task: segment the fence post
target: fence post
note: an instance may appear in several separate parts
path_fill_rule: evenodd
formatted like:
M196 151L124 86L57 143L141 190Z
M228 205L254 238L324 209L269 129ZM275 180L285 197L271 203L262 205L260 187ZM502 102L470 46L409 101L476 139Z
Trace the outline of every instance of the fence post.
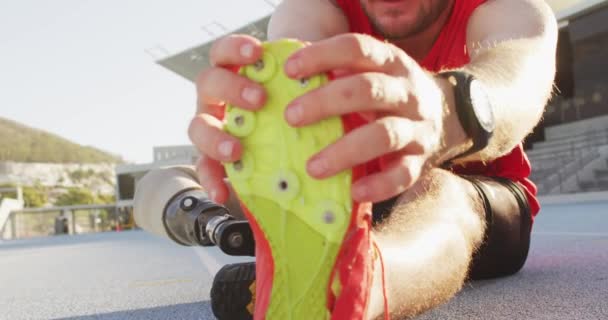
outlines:
M71 217L71 233L69 234L75 235L77 234L76 229L76 221L75 210L69 210Z
M16 188L17 200L24 206L25 206L23 194L23 190L21 186L19 184Z
M114 210L115 226L116 224L115 231L118 232L122 231L121 219L120 218L120 213L117 207L115 207Z
M10 218L11 222L10 224L11 226L11 240L17 239L17 235L16 220L16 214L14 213L12 213Z

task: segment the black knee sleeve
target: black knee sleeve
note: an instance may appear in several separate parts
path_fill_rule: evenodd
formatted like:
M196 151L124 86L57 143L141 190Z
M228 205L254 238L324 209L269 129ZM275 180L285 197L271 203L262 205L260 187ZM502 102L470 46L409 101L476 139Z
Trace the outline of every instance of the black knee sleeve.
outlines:
M531 222L531 215L527 198L521 186L509 179L490 177L466 177L476 188L483 203L486 215L487 224L484 242L474 256L470 272L470 279L484 279L500 277L511 275L519 271L523 266L527 258L530 244Z
M461 176L473 184L479 195L485 211L486 227L484 242L474 255L469 275L470 279L486 279L511 275L519 271L526 261L530 244L531 221L531 215L527 198L521 186L514 182L505 178L476 176ZM373 205L373 218L374 224L379 224L390 215L398 196Z

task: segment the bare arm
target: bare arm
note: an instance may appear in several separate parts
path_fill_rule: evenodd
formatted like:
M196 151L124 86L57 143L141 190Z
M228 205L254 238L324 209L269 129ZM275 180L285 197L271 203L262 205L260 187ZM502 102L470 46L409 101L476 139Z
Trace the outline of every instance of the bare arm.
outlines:
M552 91L552 86L555 70L555 55L557 39L557 24L551 10L545 2L540 0L491 0L477 9L469 21L467 33L467 48L470 53L471 61L464 69L475 76L485 85L494 109L496 124L495 134L487 148L465 160L474 160L479 159L488 160L496 158L509 152L529 134L539 121Z
M472 256L482 242L485 226L484 212L470 183L458 177L433 170L425 177L434 183L424 187L425 179L420 180L400 198L400 204L393 211L390 218L382 227L382 233L377 234L387 268L389 303L396 315L411 316L435 306L453 296L461 287L468 273ZM557 33L556 23L550 10L543 0L490 0L475 12L469 23L467 44L472 61L463 69L473 74L487 87L494 108L497 130L488 148L466 160L495 158L510 151L532 130L539 120L551 91L555 67L555 54ZM381 304L372 304L372 309L378 316L381 311ZM444 130L444 134L456 136L453 126ZM453 103L450 103L451 114L454 115ZM405 283L400 279L417 279ZM428 248L416 243L431 244Z
M349 31L348 22L342 11L338 8L329 0L284 0L277 8L270 20L268 28L268 37L270 40L283 38L295 38L306 41L315 41L331 37L341 33L345 33Z

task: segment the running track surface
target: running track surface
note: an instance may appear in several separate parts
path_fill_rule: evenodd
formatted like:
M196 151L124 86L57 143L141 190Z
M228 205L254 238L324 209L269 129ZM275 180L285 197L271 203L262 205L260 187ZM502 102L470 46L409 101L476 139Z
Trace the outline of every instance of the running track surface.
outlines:
M0 243L0 319L214 319L209 306L209 292L213 275L223 264L240 261L244 259L227 257L215 248L182 247L140 231L53 237ZM459 295L448 303L416 319L608 319L608 200L581 204L551 205L544 206L535 223L530 254L524 269L515 276L503 279L469 283Z

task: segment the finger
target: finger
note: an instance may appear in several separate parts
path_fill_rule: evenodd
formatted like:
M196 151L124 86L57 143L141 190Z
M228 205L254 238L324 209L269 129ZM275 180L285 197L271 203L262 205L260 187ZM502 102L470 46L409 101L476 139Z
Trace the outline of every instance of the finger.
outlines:
M412 103L418 103L411 94L409 82L406 78L394 77L380 73L362 73L333 81L296 99L286 108L285 115L287 122L293 126L301 126L311 124L332 116L337 116L355 112L374 111L388 112L398 114L405 114Z
M229 103L244 109L253 110L257 110L264 104L266 97L264 88L260 85L246 78L225 69L224 68L210 68L201 73L197 80L197 91L199 104L203 104L202 110L207 106L217 106L225 103Z
M238 66L250 64L256 62L262 55L262 43L257 39L247 35L229 35L214 42L209 52L209 58L211 66Z
M370 36L350 33L337 36L314 43L299 50L290 57L285 65L285 73L292 78L297 79L337 69L347 69L362 72L374 71L393 74L397 73L407 75L406 64L412 61L402 50L393 45L378 40Z
M336 69L334 70L329 71L329 75L330 79L336 79L345 77L357 73L353 71L348 69Z
M225 111L225 104L222 102L210 104L206 103L204 103L199 99L197 99L197 106L195 115L197 114L206 113L211 115L219 119L223 119Z
M311 158L307 164L308 173L314 178L325 178L333 175L386 154L401 151L410 154L421 154L425 149L416 138L419 124L404 118L394 117L385 117L352 131Z
M227 133L222 131L222 122L213 116L206 114L202 114L194 117L190 124L188 131L188 135L201 154L209 157L215 160L223 162L233 162L240 158L242 151L242 147L238 139Z
M210 199L215 202L224 204L229 196L229 191L224 179L225 175L225 170L221 163L206 156L202 155L198 161L196 166L199 179L199 182L208 193Z
M418 156L405 156L391 164L387 169L375 174L360 179L352 186L352 196L355 201L360 202L380 202L398 195L404 192L416 182L420 176L422 168L422 158Z

